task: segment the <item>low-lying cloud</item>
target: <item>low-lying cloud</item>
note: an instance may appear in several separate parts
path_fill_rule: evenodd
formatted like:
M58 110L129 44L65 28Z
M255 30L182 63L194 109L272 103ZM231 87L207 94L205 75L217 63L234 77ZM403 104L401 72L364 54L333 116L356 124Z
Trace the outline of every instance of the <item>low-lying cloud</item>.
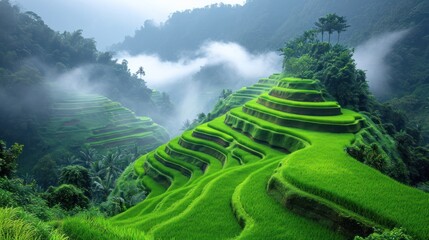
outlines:
M268 76L281 70L281 58L276 52L268 52L257 54L250 53L243 47L238 44L229 42L208 42L200 46L197 50L182 57L177 61L165 61L156 55L143 55L133 56L123 52L116 55L119 60L126 59L130 68L134 73L142 65L146 74L144 78L148 86L157 90L167 92L178 109L178 115L174 118L179 122L175 125L181 125L185 120L195 118L198 113L205 112L209 112L213 107L222 89L231 89L236 90L244 86L256 83L259 78Z
M355 48L354 58L358 68L366 71L367 78L371 92L373 92L377 97L382 97L390 92L389 81L391 79L390 72L390 66L386 63L386 58L393 49L396 43L405 37L409 30L403 30L399 31L393 32L383 34L372 38Z
M248 79L248 82L253 82L259 77L265 76L273 72L280 70L280 57L277 53L271 52L260 54L251 54L243 47L235 43L209 42L200 47L197 51L174 62L161 60L159 56L155 55L142 55L132 56L125 52L120 53L116 56L121 60L126 58L132 71L136 71L140 66L144 67L146 74L145 80L150 88L162 89L171 84L183 80L188 80L197 73L204 67L219 65L224 65L244 78Z

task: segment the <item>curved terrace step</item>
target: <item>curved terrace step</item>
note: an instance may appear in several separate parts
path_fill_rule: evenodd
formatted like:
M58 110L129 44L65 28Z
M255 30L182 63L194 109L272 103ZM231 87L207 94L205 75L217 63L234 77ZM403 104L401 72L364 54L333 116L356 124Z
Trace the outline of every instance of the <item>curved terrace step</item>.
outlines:
M278 125L324 132L343 133L357 133L364 125L364 119L360 115L348 110L342 110L342 115L332 116L311 116L295 114L280 111L273 109L271 109L257 103L257 100L253 100L246 103L242 109L244 113L269 121Z
M176 189L181 186L183 186L190 180L179 171L175 169L167 167L158 161L155 156L155 153L151 153L147 155L147 159L144 163L144 167L145 173L155 179L159 178L164 179L165 179L170 183L168 189L169 190ZM152 172L150 171L153 170Z
M310 144L305 138L302 138L292 132L280 132L276 126L266 121L252 116L244 113L239 109L233 109L226 115L225 120L225 124L242 133L249 136L254 140L260 143L265 143L269 145L274 148L278 148L284 151L289 152L293 152L300 149L304 148Z
M157 151L147 155L145 171L136 166L136 171L141 175L158 177L163 176L171 181L171 185L166 192L151 197L141 204L142 212L135 208L118 216L118 224L127 224L144 231L149 238L160 239L207 239L215 236L219 238L256 239L295 239L299 240L314 239L338 240L350 238L357 234L366 235L371 232L373 226L387 227L404 226L420 239L429 238L429 230L425 224L429 219L429 208L428 195L400 184L348 156L342 149L353 141L356 132L363 126L364 120L361 115L348 110L342 110L336 102L326 102L317 80L281 79L277 88L278 95L264 94L257 100L250 101L243 107L232 109L227 115L213 120L185 133ZM186 171L196 172L200 174L195 180L180 184L177 174L186 179ZM280 79L282 75L272 75L267 81ZM310 109L315 110L317 114L309 114ZM182 168L188 170L177 171L172 168ZM208 169L203 175L202 166ZM144 159L135 163L141 165ZM238 166L237 161L245 164ZM411 204L404 199L410 199Z
M292 78L284 78L280 80L277 86L277 87L284 88L294 89L309 90L319 90L321 89L320 82L317 80L306 79Z
M257 103L276 110L300 115L321 116L332 116L341 115L341 108L337 102L305 102L289 100L274 97L268 94L261 94L257 100Z
M277 87L273 87L269 93L269 95L279 98L291 100L295 101L310 102L324 102L325 100L321 91L317 90L294 89Z
M165 150L166 146L164 145L158 148L155 153L155 159L162 164L167 167L179 171L183 175L189 179L197 177L202 175L202 171L198 168L186 162L175 159L168 155Z

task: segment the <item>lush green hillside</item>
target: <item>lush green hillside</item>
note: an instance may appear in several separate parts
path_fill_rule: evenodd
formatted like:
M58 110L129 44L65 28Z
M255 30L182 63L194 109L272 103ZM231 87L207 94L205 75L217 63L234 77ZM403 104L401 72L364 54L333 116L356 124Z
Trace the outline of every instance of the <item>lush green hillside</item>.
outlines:
M69 156L80 156L80 152L86 149L93 149L99 154L105 154L109 151L133 151L137 155L145 153L161 145L169 139L167 132L164 128L155 123L149 117L138 117L130 110L124 107L120 104L100 95L76 93L68 93L60 91L56 91L53 95L54 101L52 106L49 111L50 113L46 123L40 125L38 131L41 141L40 145L32 146L30 145L22 158L26 160L19 163L22 170L33 171L37 179L41 180L47 177L45 173L39 174L40 168L44 169L49 163L60 166L72 164L77 164L77 159L74 159ZM88 168L91 163L82 163ZM101 159L93 159L87 161L95 161Z
M350 157L344 149L361 137L356 136L376 126L359 114L342 108L335 102L325 101L318 81L287 78L277 75L271 78L278 83L275 88L240 107L233 109L226 114L188 132L138 159L134 164L134 168L149 194L146 200L110 220L114 225L141 230L149 238L171 239L210 238L277 239L345 239L355 235L366 235L373 231L372 227L390 228L401 226L418 239L427 239L429 235L427 223L429 219L429 194L401 184Z
M105 97L97 95L81 94L64 94L58 98L51 109L51 117L47 126L42 129L42 134L45 139L54 139L55 141L68 142L68 146L72 148L79 148L85 146L105 151L107 148L124 147L131 147L138 146L144 151L149 151L169 139L165 129L156 124L149 117L136 117L135 114L128 109L123 107L120 103L114 102Z
M0 7L0 71L0 138L10 143L18 142L25 145L22 157L27 157L21 165L33 166L37 162L32 160L43 157L39 153L47 154L51 151L55 151L68 148L72 145L77 145L74 138L90 138L90 135L75 135L68 139L55 142L53 139L45 140L56 135L52 131L64 131L53 123L51 113L58 114L57 97L51 95L58 89L51 87L60 85L67 86L68 90L75 90L89 92L107 97L122 104L140 116L148 116L161 124L165 117L172 113L172 106L167 95L158 93L148 88L141 75L130 72L126 60L119 63L113 57L112 53L97 51L95 40L82 37L82 30L60 33L50 29L38 15L32 12L24 12L7 0L0 0ZM145 141L150 143L146 148L150 148L166 139L164 134L159 134L159 141ZM70 118L65 130L79 127ZM92 131L96 126L82 120L87 130ZM92 139L94 146L108 145L100 140ZM83 147L85 142L79 140ZM39 130L45 128L45 133ZM66 146L59 146L64 142Z
M271 50L278 48L286 41L298 36L303 31L312 27L316 19L329 13L336 13L342 16L346 16L351 26L350 31L343 34L343 40L351 45L355 46L375 34L419 25L425 17L426 5L425 0L412 0L408 1L394 0L385 0L373 1L369 0L333 1L303 0L272 0L268 2L261 0L248 0L244 6L233 6L221 4L172 14L166 22L158 27L149 21L145 22L132 36L126 37L123 42L114 46L114 50L126 50L133 54L146 53L155 53L165 58L177 58L181 52L194 50L201 44L208 39L216 41L234 41L253 51Z
M224 98L219 100L213 110L209 113L208 117L205 121L211 120L224 114L233 108L241 106L248 101L257 98L261 93L268 92L273 86L277 85L278 81L279 74L274 74L268 78L264 78L260 79L257 83L253 85L248 87L244 87L229 95Z
M341 16L345 16L350 26L347 32L342 33L340 42L350 46L355 47L374 37L390 32L409 29L405 37L396 45L385 59L390 71L385 78L389 80L389 89L377 96L385 100L397 98L390 102L393 108L406 112L414 127L420 127L423 131L425 145L429 142L429 125L427 120L429 105L426 90L429 83L427 62L429 62L428 48L429 30L429 2L425 0L383 0L373 1L369 0L331 1L309 0L250 0L243 6L214 5L201 9L175 13L163 24L159 27L147 21L133 36L125 38L123 42L114 46L114 50L126 50L133 54L149 53L159 55L163 58L172 59L179 57L184 52L194 51L207 40L233 42L237 42L251 51L258 52L280 48L284 42L298 36L303 31L314 27L314 21L328 13L336 13ZM336 39L336 33L331 37Z

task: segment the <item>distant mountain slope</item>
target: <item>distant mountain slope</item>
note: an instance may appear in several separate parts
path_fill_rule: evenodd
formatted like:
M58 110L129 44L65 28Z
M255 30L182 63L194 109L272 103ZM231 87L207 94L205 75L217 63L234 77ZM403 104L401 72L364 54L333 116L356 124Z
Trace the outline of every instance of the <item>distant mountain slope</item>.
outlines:
M42 141L42 146L28 146L28 152L26 152L26 162L22 162L22 167L32 167L38 160L48 156L57 160L77 153L84 148L94 148L100 153L104 153L110 150L125 149L134 149L141 153L147 152L157 147L169 139L167 131L147 117L138 117L131 111L120 104L100 95L76 93L66 93L61 91L54 93L54 103L50 109L51 114L45 124L40 124L38 132Z
M134 54L146 53L151 54L157 54L166 59L173 59L197 49L203 42L208 40L237 42L248 49L255 52L278 49L283 46L284 42L296 36L305 30L314 27L314 23L320 17L330 13L346 16L348 22L351 26L347 32L341 34L341 42L354 47L377 35L398 30L410 29L406 36L394 46L393 50L385 59L389 68L389 82L390 90L382 93L383 100L398 98L390 103L394 108L408 113L415 126L421 126L425 136L425 142L429 143L429 126L428 121L421 121L428 118L429 102L425 93L419 89L426 88L429 83L428 72L429 52L429 1L423 0L380 0L376 1L368 0L335 0L331 1L309 0L250 0L243 6L237 6L233 7L224 5L214 6L173 14L168 21L159 27L147 22L130 37L126 37L124 41L114 46L113 50L119 51L124 50ZM331 40L336 43L336 33L334 33Z
M175 13L163 24L159 27L154 26L151 22L147 22L131 37L126 37L124 41L114 46L113 50L126 50L133 54L144 53L155 53L165 58L175 58L182 52L194 50L206 40L223 41L234 41L253 51L271 50L280 48L285 41L295 37L303 31L314 26L314 22L320 17L334 12L339 15L346 16L351 27L342 37L343 41L353 45L360 43L372 35L385 31L389 31L412 26L412 21L404 22L404 19L411 20L413 12L418 4L424 2L423 0L404 1L400 0L384 0L376 1L366 0L362 1L354 0L341 1L297 0L273 0L269 1L257 0L250 0L243 6L215 5L201 9Z
M56 137L51 131L63 131L50 120L52 116L59 113L58 102L58 96L51 97L52 92L57 90L51 86L60 86L64 89L85 92L89 92L107 97L106 101L115 106L110 100L116 101L135 112L140 116L149 116L161 125L166 115L173 113L172 105L167 95L159 93L147 87L145 81L138 74L130 72L126 61L118 62L110 53L97 51L95 40L82 37L82 30L61 33L51 30L35 12L23 12L16 6L12 5L11 1L0 0L0 138L9 143L19 142L24 145L23 159L27 158L24 165L33 166L36 162L27 159L39 161L40 152L47 153L49 149L57 151L62 147L69 151L70 142L76 135L68 139L64 137L67 146L60 146L64 141L53 143L56 139L47 141L50 146L44 146L47 137ZM64 124L65 130L80 127L71 117L57 124ZM146 142L150 148L167 139L163 130L159 134L159 139ZM81 114L77 119L82 121L83 131L91 131L94 126L80 118ZM100 119L101 128L110 122L105 119ZM107 142L97 141L93 138L94 145L101 146ZM120 106L121 109L135 117L130 111ZM78 136L80 143L84 144L82 136ZM42 133L39 130L44 128L47 132ZM100 114L100 118L107 117ZM94 103L89 102L87 107Z
M288 78L284 78L280 75L275 75L269 79L277 82L276 87L226 114L188 132L138 159L134 164L135 170L149 194L145 200L122 214L115 216L111 221L114 225L141 230L148 238L173 239L232 238L249 239L349 239L355 235L367 235L373 231L372 227L389 228L402 226L418 239L427 239L429 235L427 223L429 219L429 195L416 189L403 185L350 157L344 148L364 137L367 141L374 133L375 125L359 114L341 107L337 102L325 100L319 81Z

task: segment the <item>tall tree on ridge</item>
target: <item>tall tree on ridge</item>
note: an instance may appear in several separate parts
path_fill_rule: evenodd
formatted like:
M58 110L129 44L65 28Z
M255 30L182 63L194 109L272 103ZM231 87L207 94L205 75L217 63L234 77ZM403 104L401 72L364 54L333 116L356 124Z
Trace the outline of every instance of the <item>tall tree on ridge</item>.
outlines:
M317 28L318 31L321 32L322 36L322 43L324 40L324 34L326 30L327 24L326 25L327 19L324 17L322 17L318 19L318 22L315 22L315 24Z
M334 28L334 29L337 33L338 38L337 39L337 44L339 43L340 37L340 33L346 31L347 28L351 26L347 24L347 21L345 17L343 16L337 16L336 22Z
M326 30L328 33L328 43L330 43L331 36L335 29L336 23L337 23L338 15L334 14L327 14L325 18L326 18Z
M140 78L141 80L144 75L145 77L145 72L142 66L141 65L136 73Z

